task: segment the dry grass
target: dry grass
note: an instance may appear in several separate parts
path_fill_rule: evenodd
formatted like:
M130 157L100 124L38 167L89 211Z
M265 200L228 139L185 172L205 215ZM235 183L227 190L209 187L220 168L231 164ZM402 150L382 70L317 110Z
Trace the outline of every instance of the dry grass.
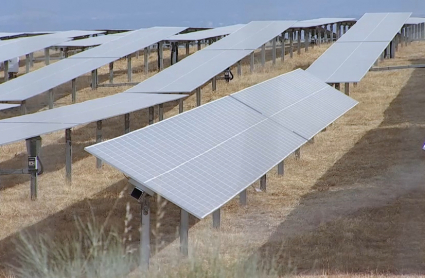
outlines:
M290 157L285 162L285 177L278 177L274 170L269 173L267 193L258 193L248 188L248 207L239 207L237 198L223 207L221 231L211 231L211 218L200 221L190 217L189 241L197 260L207 259L211 252L218 252L223 263L229 266L245 260L249 262L256 256L264 260L264 265L274 264L282 274L316 274L326 277L367 276L383 273L423 274L425 269L422 234L425 228L423 218L425 207L421 185L424 164L421 149L424 131L422 84L422 70L408 70L370 73L352 92L352 97L361 102L358 106L317 137L314 144L309 144L302 148L302 158L299 162ZM98 218L106 216L126 182L122 175L107 165L100 171L95 170L95 159L84 152L83 147L94 143L95 126L91 124L74 130L74 145L73 182L71 186L64 185L64 140L62 131L44 136L42 156L47 173L40 177L39 201L29 202L28 178L20 176L2 177L0 216L2 227L0 231L0 262L11 262L16 256L12 242L20 231L49 235L59 240L75 231L74 215L85 218L93 211ZM237 77L230 83L218 82L216 92L212 92L208 84L203 90L203 103L208 102L298 67L306 67L325 50L327 46L321 46L286 61L273 66L268 62L265 68L257 68L254 75L249 74L249 66L243 66L243 77ZM153 206L153 227L160 223L152 240L154 255L152 265L153 271L163 265L172 266L186 260L178 255L179 240L176 235L179 218L179 209L168 202L163 209L164 216L156 217L157 205ZM1 147L2 168L20 167L24 162L24 142ZM134 215L138 215L139 205L126 195L113 211L110 220L112 226L124 227L125 207L128 202ZM104 132L107 139L122 134L122 117L105 120ZM412 53L424 54L423 43L415 43L398 51L399 60L408 63ZM147 125L146 110L131 114L132 130ZM87 89L79 90L79 100L115 93L102 88L94 92ZM170 117L178 112L175 104L167 104L165 117ZM192 95L185 103L185 110L195 107L195 100ZM133 227L139 226L136 217L132 222ZM133 230L133 239L139 238L137 231Z

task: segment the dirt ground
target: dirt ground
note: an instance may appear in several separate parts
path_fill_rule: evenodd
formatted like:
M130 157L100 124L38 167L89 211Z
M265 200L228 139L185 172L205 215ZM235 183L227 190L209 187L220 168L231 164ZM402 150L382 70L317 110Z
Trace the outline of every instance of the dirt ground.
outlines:
M292 156L285 160L285 176L278 177L274 168L268 175L268 191L264 193L248 188L248 207L240 207L236 198L223 207L220 231L211 230L211 216L201 221L190 218L189 244L191 257L205 257L216 251L228 264L257 257L265 264L279 268L280 274L319 275L425 275L424 239L424 217L425 204L422 200L425 194L422 184L424 178L425 152L421 150L425 137L423 81L425 72L421 69L408 69L399 71L370 72L352 91L351 96L361 103L315 138L315 142L302 147L301 160L295 160ZM73 182L71 186L64 184L64 144L63 131L43 136L42 158L47 172L40 177L39 199L35 203L29 200L28 178L23 176L1 177L0 205L0 265L17 262L14 244L21 232L48 235L59 241L76 232L74 217L89 218L92 212L101 223L108 215L109 225L123 229L127 203L130 205L133 243L137 246L140 207L128 194L127 182L121 173L105 165L100 171L95 169L95 159L82 149L94 143L95 124L74 128ZM176 265L186 260L179 255L178 240L179 209L171 203L153 203L152 269ZM306 68L327 48L324 44L290 60L287 54L283 64L279 59L274 67L269 60L264 68L257 67L255 74L249 74L249 66L244 65L242 77L236 77L231 83L217 82L218 92L212 92L209 84L203 88L203 102L210 101L298 67ZM396 59L382 62L380 66L399 64L419 63L423 56L425 43L414 42L407 47L400 48ZM2 168L21 167L25 160L24 142L0 147ZM104 121L105 138L112 138L122 134L123 119L118 117ZM79 91L79 100L99 97L117 92L103 88L94 92L87 88ZM146 110L131 114L132 130L148 124ZM166 105L166 117L177 114L178 110L175 103ZM193 108L195 101L192 95L185 103L185 110ZM65 94L56 103L69 104L70 97ZM44 109L34 100L34 111ZM116 80L127 80L124 73ZM118 198L123 189L125 193L123 198Z

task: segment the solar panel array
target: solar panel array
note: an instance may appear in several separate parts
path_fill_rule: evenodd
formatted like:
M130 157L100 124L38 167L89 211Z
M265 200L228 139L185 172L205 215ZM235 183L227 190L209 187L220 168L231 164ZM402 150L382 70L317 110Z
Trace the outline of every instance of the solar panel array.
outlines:
M110 96L96 99L80 103L43 111L36 113L0 120L0 145L3 145L52 132L70 128L77 126L125 114L164 103L177 100L186 97L185 95L160 95L156 94L132 95L127 95L121 93Z
M325 84L315 77L301 70L296 70L237 93L220 99L161 122L108 141L85 148L87 151L123 172L134 180L167 199L198 218L203 218L225 204L306 142L307 138L300 136L297 132L304 132L306 137L325 127L352 107L358 103ZM319 100L320 106L312 112L302 115L308 107L314 107ZM288 122L283 121L283 114L288 115L288 111L294 115ZM306 128L297 127L295 123L308 126ZM336 96L331 103L327 103L328 99ZM313 119L313 123L308 122Z
M186 28L180 27L153 27L155 28L142 29L127 35L119 37L115 40L110 42L59 61L55 63L9 81L0 85L0 101L23 101L40 94L84 74L137 51L144 48L184 30Z
M206 82L249 54L254 50L278 36L293 25L296 21L252 21L228 36L197 52L168 68L128 90L126 93L168 93L172 92L189 93L201 86Z
M324 54L315 61L307 70L307 71L320 78L327 83L354 83L358 82L363 78L380 55L386 48L410 17L410 13L387 13L385 14L377 13L375 14L366 14L357 21L358 22L334 44L326 50Z

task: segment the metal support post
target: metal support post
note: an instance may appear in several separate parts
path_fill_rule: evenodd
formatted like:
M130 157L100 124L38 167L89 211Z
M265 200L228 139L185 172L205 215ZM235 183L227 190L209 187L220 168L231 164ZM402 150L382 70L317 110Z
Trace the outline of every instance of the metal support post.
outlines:
M321 27L320 27L316 29L317 36L317 40L316 40L319 47L321 45L322 41L322 31Z
M217 210L213 212L213 228L217 228L216 229L220 228L220 208L218 209Z
M260 189L261 191L266 192L267 186L267 177L268 176L264 175L260 178Z
M32 68L34 66L34 62L33 53L30 53L30 67Z
M149 269L150 251L150 216L151 212L150 207L150 199L148 195L145 195L141 201L141 231L140 252L141 252L140 256L141 260L140 265L141 269L145 271Z
M98 120L100 121L97 121L96 136L96 143L100 143L102 140L102 120ZM96 158L96 166L98 169L102 167L102 160L98 158Z
M425 39L425 23L421 23L421 39Z
M308 45L311 46L312 49L314 49L314 44L312 42L312 38L316 37L316 41L317 43L316 30L317 29L314 29L310 31L310 37L309 35Z
M275 65L276 63L276 39L278 38L274 38L272 41L272 64Z
M216 91L216 77L215 75L212 79L212 91Z
M124 116L124 133L126 134L130 132L130 114L128 113L127 112Z
M75 78L71 80L72 92L71 90L72 103L74 104L76 101L76 80Z
M281 50L281 61L284 62L285 52L285 33L286 32L282 33Z
M280 176L284 175L284 161L281 161L278 165L278 175Z
M196 90L196 102L197 106L201 106L201 89L199 86Z
M299 30L301 29L297 30L297 52L299 56L301 53L301 30Z
M297 159L298 161L301 157L301 150L299 147L294 153L296 161Z
M53 89L49 89L48 94L48 101L49 109L53 109L54 105L54 94Z
M254 52L251 52L250 57L250 72L253 73L254 69L254 63L255 61L254 56Z
M305 52L308 52L308 49L310 41L310 32L312 31L308 30L304 30L304 44Z
M350 92L349 83L345 83L345 94L348 96L350 96Z
M159 50L158 48L159 54L159 71L162 71L163 69L163 41L162 41L160 42L159 43Z
M338 40L341 36L341 27L340 23L336 23L337 30L336 31L336 40Z
M154 107L152 106L153 107L149 107L148 110L149 114L148 112L149 116L148 114L149 120L149 125L152 125L154 122Z
M197 42L197 49L198 51L201 50L201 42L199 39Z
M335 89L340 90L340 83L335 83Z
M182 209L181 210L180 230L180 251L183 255L188 256L188 234L189 220L189 216L188 212Z
M110 62L112 63L109 63L109 83L112 84L113 84L114 74L113 70L114 68L114 62Z
M239 195L240 199L240 205L245 206L247 205L247 191L246 189L242 191L242 193L241 191Z
M44 50L45 54L45 65L49 65L50 63L50 55L49 48L45 48Z
M146 48L148 47L144 48L144 73L147 74L148 74L149 70L149 63L148 48Z
M393 59L395 58L396 46L397 45L395 41L397 39L392 39L394 40L390 42L390 57L388 58Z
M266 55L265 50L265 44L263 44L261 48L261 63L263 67L265 64L265 60L266 56L265 53Z
M25 65L26 63L26 73L29 73L30 71L30 55L28 54L26 54Z
M127 58L127 70L128 82L132 82L132 68L131 57L132 59L131 55L128 55Z
M190 55L189 54L189 42L186 42L186 56Z
M158 120L161 121L163 120L164 116L163 117L164 113L163 104L159 104L158 107Z
M179 102L179 114L184 112L184 110L183 107L184 109L183 103L184 105L183 99L180 99Z
M37 161L41 146L41 137L37 136L39 137L35 137L27 139L26 140L27 149L28 155L28 167L30 164L30 158L31 156L31 161L34 165L32 169L28 169L29 174L31 175L30 184L31 200L36 200L37 198L38 185L37 181L38 177Z
M92 80L91 82L91 86L92 90L95 90L96 86L96 81L95 70L92 70L91 75Z
M290 46L289 44L290 50L289 49L290 57L291 58L293 58L293 41L294 33L292 30L289 34Z
M5 61L4 62L4 82L8 81L9 79L9 61L7 60Z
M334 39L334 24L330 24L330 42L333 43Z
M66 129L65 132L66 147L65 152L65 156L66 172L66 176L67 182L69 182L70 183L72 179L72 148L71 133L71 129Z
M26 100L25 102L25 100L21 102L21 115L23 115L27 114Z
M238 76L241 76L242 75L241 62L242 61L238 61L237 66L237 72Z

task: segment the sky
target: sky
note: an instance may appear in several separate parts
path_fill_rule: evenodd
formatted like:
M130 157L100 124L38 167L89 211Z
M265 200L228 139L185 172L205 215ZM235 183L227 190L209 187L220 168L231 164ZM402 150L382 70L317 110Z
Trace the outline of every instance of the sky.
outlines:
M413 16L425 17L425 0L284 0L181 0L177 1L165 0L43 0L14 0L10 1L2 0L0 12L0 32L50 31L80 29L92 30L97 29L135 29L156 26L207 27L216 27L241 23L247 23L253 20L300 20L324 17L349 17L360 18L365 12L413 12Z

